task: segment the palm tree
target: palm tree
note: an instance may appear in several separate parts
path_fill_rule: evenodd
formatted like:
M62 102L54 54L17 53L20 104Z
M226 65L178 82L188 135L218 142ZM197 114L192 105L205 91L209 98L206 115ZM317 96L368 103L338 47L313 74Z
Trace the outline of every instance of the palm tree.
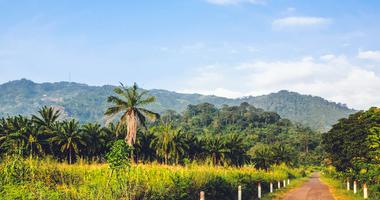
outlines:
M96 124L90 123L89 123L82 126L81 131L83 135L83 139L86 141L87 147L85 150L88 157L89 158L96 158L94 157L99 156L105 151L106 139L106 132L102 129L100 124L94 123Z
M182 158L186 151L189 147L189 143L188 145L186 142L185 134L179 129L175 129L177 130L173 133L172 141L173 139L173 145L171 153L172 153L174 158L175 164L178 164L180 159L181 158Z
M229 150L226 147L225 142L223 137L219 135L209 135L204 138L204 139L206 151L211 156L213 164L214 165L218 165L222 163L224 161L225 157Z
M169 160L171 157L174 146L175 145L173 140L174 132L176 131L172 125L173 124L162 124L160 125L152 128L152 132L156 133L156 137L152 142L152 146L154 146L156 150L158 155L164 158L164 164L168 164Z
M248 160L248 155L245 153L249 150L249 146L246 143L245 138L238 134L234 133L232 134L228 134L226 138L225 144L227 149L229 150L227 153L227 158L229 159L230 163L236 166L240 166L244 164L244 162Z
M3 121L3 127L4 131L0 136L0 142L1 146L9 151L17 152L17 151L21 152L21 151L27 142L28 140L27 133L27 129L29 121L28 119L22 116L17 116L13 117L10 117Z
M40 116L32 115L32 122L42 127L47 131L51 130L52 127L55 122L57 121L61 114L59 110L54 110L54 108L52 107L43 106L38 112Z
M255 165L255 168L259 169L263 169L267 171L270 167L273 162L273 153L269 145L263 144L257 144L249 151L251 151L252 159Z
M280 143L276 143L278 144L273 145L272 152L273 150L273 159L276 164L278 164L285 163L286 165L290 166L295 157L295 153L293 149L287 145Z
M113 116L121 112L123 113L120 119L120 125L127 125L127 135L125 139L126 143L132 146L135 141L138 127L140 124L145 128L146 118L147 118L153 121L154 120L160 117L158 114L144 108L143 107L155 101L155 97L151 96L146 96L148 91L141 91L140 93L136 83L131 87L125 87L122 83L120 87L115 87L114 92L119 96L109 96L107 100L110 103L114 104L113 106L108 108L105 113L106 116Z
M79 146L81 145L85 145L85 144L79 130L79 122L78 122L73 119L73 120L68 121L64 121L61 125L62 126L57 125L56 135L51 138L51 141L56 144L57 144L60 149L61 152L66 154L68 161L69 164L73 164L72 163L73 156L76 156L79 152Z
M156 150L154 149L152 144L156 136L150 131L142 131L141 133L137 135L137 139L135 144L134 145L134 150L136 162L140 161L139 160L139 159L143 161L143 162L148 161L152 162L155 158L156 160Z
M33 158L33 155L40 155L44 153L44 146L45 148L47 143L48 137L43 133L45 132L41 131L39 127L33 124L31 124L26 127L26 133L27 141L26 148L29 152L30 158Z

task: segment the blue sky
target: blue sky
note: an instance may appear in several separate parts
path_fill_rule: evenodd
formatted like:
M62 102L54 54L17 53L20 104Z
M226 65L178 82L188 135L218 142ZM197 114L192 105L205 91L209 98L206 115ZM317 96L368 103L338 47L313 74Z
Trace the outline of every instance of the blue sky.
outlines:
M194 0L130 1L65 1L0 0L0 84L15 79L26 78L38 82L74 81L92 85L117 84L121 81L130 84L134 82L145 88L157 88L183 92L199 93L230 97L267 94L283 89L320 96L330 100L345 103L356 109L365 109L371 106L380 106L380 25L380 1L374 0L331 0L309 1L269 0Z

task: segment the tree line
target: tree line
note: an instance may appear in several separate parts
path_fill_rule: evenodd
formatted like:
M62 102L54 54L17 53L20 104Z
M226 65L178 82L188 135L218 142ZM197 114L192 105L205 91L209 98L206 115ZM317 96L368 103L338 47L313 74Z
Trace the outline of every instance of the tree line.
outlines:
M159 115L143 107L155 101L154 97L149 96L135 85L131 87L122 86L115 88L115 95L108 98L109 107L104 114L110 122L105 125L97 123L80 124L76 119L62 119L62 113L54 108L45 106L39 110L37 114L30 117L22 116L12 116L0 119L0 152L1 156L17 153L26 157L39 158L50 156L63 162L73 163L81 159L89 161L103 162L115 141L125 138L125 142L130 146L130 158L137 162L159 162L165 164L185 164L191 162L199 162L217 165L228 165L241 166L245 164L253 164L258 168L266 169L273 164L285 163L289 165L312 164L320 160L320 134L310 129L281 118L278 114L253 107L247 103L234 106L225 105L219 108L209 103L190 105L182 114L169 110Z

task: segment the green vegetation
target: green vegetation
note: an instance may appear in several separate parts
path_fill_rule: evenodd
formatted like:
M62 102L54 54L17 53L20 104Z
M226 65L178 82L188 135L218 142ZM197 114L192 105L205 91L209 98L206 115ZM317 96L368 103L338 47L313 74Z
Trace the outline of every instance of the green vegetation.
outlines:
M346 186L346 185L343 180L333 178L327 174L322 174L321 178L320 178L322 182L328 185L331 192L336 200L360 200L364 199L361 194L363 194L359 190L360 194L356 194L356 195L351 191L353 190L347 191Z
M254 198L257 194L257 184L260 180L263 190L263 194L268 193L269 189L269 182L272 180L283 180L287 178L300 178L304 172L302 169L290 169L284 166L274 166L271 171L265 172L249 167L239 168L190 165L186 165L186 167L161 165L155 164L137 165L133 165L125 170L124 173L115 174L111 174L107 164L94 164L88 165L79 163L71 165L59 163L47 160L33 160L13 159L7 158L0 164L0 195L2 199L95 199L160 199L164 200L171 199L199 199L199 191L205 191L207 199L214 199L227 200L236 198L238 185L242 185L243 195L245 198L250 197Z
M52 106L62 111L63 118L71 117L77 119L82 123L95 122L102 124L107 120L104 117L104 111L110 106L107 102L107 97L113 94L114 86L104 86L100 87L90 86L83 84L63 82L55 83L45 83L39 84L23 79L22 80L14 81L0 85L0 117L19 115L28 116L37 112L40 107L45 106ZM327 131L337 120L355 112L344 105L329 102L319 97L315 97L307 95L302 95L293 92L281 91L277 93L255 97L249 97L238 99L233 99L195 94L183 94L162 90L148 90L149 95L156 97L156 102L146 107L148 109L158 113L162 113L170 109L180 113L186 110L188 105L194 105L207 102L214 105L219 108L224 104L231 106L235 106L240 104L245 101L258 108L278 113L281 117L286 118L312 128L319 131Z
M369 186L370 197L374 199L380 199L380 148L379 143L380 139L379 135L380 121L380 108L372 108L364 112L362 111L351 115L346 119L342 119L327 133L323 135L323 143L328 159L325 163L333 165L325 171L326 174L337 179L345 180L348 178L351 182L356 179L358 182L358 187L365 183Z
M328 133L322 134L302 125L283 118L279 114L257 108L246 102L231 106L225 104L217 106L207 102L189 106L181 113L172 110L162 111L160 116L146 108L150 104L154 104L155 98L148 91L140 90L135 83L132 87L119 86L113 89L116 95L110 94L105 112L107 122L104 126L98 123L83 123L66 115L61 108L43 106L36 114L29 116L9 116L0 119L0 195L6 199L156 199L196 199L202 189L210 199L233 199L238 185L242 185L244 193L250 196L256 196L256 185L260 180L264 191L268 191L268 182L290 178L299 178L308 174L299 166L320 165L321 161L326 165L324 181L330 185L339 196L346 195L339 192L339 185L347 178L358 181L359 192L362 184L366 183L369 187L370 198L375 199L380 198L380 108L374 108L356 113L338 121ZM340 181L332 181L331 177ZM267 198L275 197L267 194ZM120 118L117 123L115 117Z
M146 93L137 93L137 87L128 88L122 87L115 90L118 95L130 98L124 101L115 96L108 98L117 103L107 110L107 114L117 113L123 111L120 122L116 124L111 123L105 127L91 123L82 125L74 119L59 120L61 113L50 107L43 107L38 113L30 118L18 116L4 118L0 120L0 155L6 155L17 154L26 157L34 157L39 158L50 156L60 161L66 160L70 164L80 159L102 162L114 141L125 138L134 131L138 132L136 140L131 149L131 157L136 163L141 162L146 163L156 161L167 164L185 164L191 162L207 163L215 165L228 165L241 166L254 163L257 168L268 169L271 165L285 163L289 166L293 166L309 164L318 164L321 159L321 149L319 145L321 134L315 132L298 124L294 124L275 113L256 108L246 103L236 106L229 106L225 105L220 108L208 103L196 105L189 105L186 111L181 115L173 111L168 111L162 114L161 121L152 122L145 126L145 116L150 115L157 118L156 114L136 105L152 102L152 97L145 97ZM131 118L137 120L132 129L128 128L128 116L132 109L136 116ZM144 125L138 129L137 124ZM131 104L131 99L135 104ZM139 120L135 117L139 115Z

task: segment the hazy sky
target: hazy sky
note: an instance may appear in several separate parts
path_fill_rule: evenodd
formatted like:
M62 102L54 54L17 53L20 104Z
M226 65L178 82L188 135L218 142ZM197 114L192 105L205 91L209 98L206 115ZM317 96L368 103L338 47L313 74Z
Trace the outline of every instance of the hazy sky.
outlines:
M350 107L361 109L380 105L380 0L321 0L315 1L265 0L172 0L148 1L141 0L129 1L63 0L59 1L27 0L0 0L0 84L15 79L26 78L38 82L74 81L92 85L117 84L121 81L130 84L134 82L145 88L158 88L184 92L193 92L230 97L265 94L283 89L320 96L330 100L345 103Z

